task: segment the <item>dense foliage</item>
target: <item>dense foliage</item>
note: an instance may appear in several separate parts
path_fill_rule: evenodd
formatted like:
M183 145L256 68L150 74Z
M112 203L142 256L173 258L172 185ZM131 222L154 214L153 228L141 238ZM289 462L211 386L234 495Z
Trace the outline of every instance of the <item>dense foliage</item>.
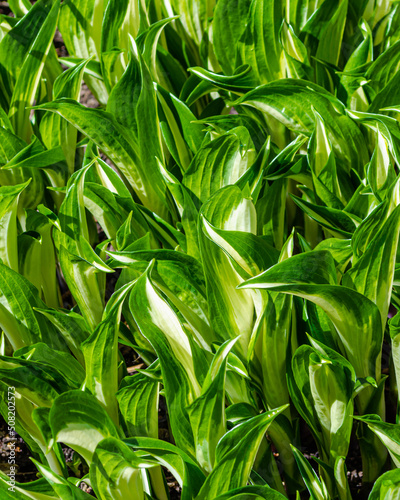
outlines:
M400 2L392 0L65 0L10 0L13 16L0 15L0 412L8 422L11 390L15 397L16 430L32 451L39 478L31 483L11 484L6 473L0 473L1 499L82 500L92 498L78 486L86 481L100 500L168 500L167 468L182 487L182 500L311 498L317 500L361 498L365 491L370 500L400 498L400 432L399 419L400 347L400 259L398 248L400 228ZM349 486L346 460L361 455L364 487L359 493ZM132 348L143 361L143 368L129 376L120 346ZM166 401L170 442L159 439L159 398ZM95 110L78 103L83 80L101 105ZM69 55L59 58L52 40L58 27ZM66 310L59 286L69 289L74 306ZM74 462L66 463L61 444L74 449ZM106 301L106 283L117 283L110 299Z

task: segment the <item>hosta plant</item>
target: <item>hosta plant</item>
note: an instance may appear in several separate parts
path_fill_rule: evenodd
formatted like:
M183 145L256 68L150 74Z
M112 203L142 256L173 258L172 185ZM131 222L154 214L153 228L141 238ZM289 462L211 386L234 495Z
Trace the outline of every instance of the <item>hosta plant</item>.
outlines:
M13 0L0 19L0 413L9 422L11 390L16 431L29 448L36 478L30 482L11 480L7 466L0 474L1 498L36 499L166 500L172 497L169 480L173 476L183 500L400 498L399 464L400 294L400 126L400 3L390 0L279 0L143 0L105 1ZM99 102L96 109L79 102L83 83ZM68 56L58 57L53 40L61 34ZM355 484L347 470L356 463L363 485ZM66 447L73 451L73 460L65 460ZM131 367L132 352L139 361Z

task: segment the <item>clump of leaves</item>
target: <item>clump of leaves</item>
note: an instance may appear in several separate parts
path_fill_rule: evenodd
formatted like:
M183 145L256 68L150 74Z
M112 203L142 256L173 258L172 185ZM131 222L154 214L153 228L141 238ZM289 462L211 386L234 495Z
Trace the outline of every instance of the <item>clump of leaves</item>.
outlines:
M15 388L16 429L30 448L39 478L10 487L7 474L0 473L0 490L4 498L83 499L90 496L78 487L84 481L99 499L169 499L165 468L177 479L183 500L307 498L348 500L361 494L348 480L347 468L357 440L362 460L363 488L370 500L399 496L398 384L400 371L399 339L400 263L398 248L400 228L400 143L399 112L400 15L398 2L340 0L279 2L275 0L113 1L98 2L39 0L33 5L25 0L9 2L14 16L0 16L0 326L2 333L0 360L0 412L7 419L8 386ZM144 366L130 376L119 345L135 350ZM159 398L165 398L170 441L159 439ZM96 110L78 103L83 80L101 104ZM58 26L69 56L59 59L52 41ZM311 464L308 458L304 428L308 429L319 455ZM73 449L75 461L66 463L61 444ZM60 287L72 296L72 306L63 300ZM106 301L106 287L114 282L111 298Z

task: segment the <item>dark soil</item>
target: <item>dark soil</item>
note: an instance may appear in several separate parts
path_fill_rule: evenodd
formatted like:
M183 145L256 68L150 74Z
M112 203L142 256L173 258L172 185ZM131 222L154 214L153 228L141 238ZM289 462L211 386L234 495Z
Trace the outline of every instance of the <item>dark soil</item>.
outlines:
M23 440L19 435L11 436L9 435L8 426L0 414L0 470L6 474L10 472L10 465L7 463L10 456L11 444L15 444L16 482L25 482L32 481L36 479L37 470L30 459L31 454L29 449Z
M99 103L95 97L93 95L87 86L86 83L83 82L81 90L80 101L80 103L90 108L95 108L99 107Z
M61 34L58 29L57 29L55 33L54 40L54 44L57 54L58 57L67 57L68 53L63 40Z
M8 5L8 2L2 1L0 1L0 14L6 15L14 17L14 16L10 9Z

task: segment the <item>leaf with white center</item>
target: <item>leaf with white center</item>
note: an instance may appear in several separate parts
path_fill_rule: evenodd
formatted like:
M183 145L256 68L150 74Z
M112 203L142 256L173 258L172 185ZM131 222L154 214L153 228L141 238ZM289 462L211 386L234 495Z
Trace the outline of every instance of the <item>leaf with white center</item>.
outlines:
M144 483L141 469L150 468L158 465L154 460L142 458L140 453L132 450L124 442L113 437L109 437L100 442L97 446L94 453L90 469L90 482L99 500L122 500L124 499L141 500L145 498L144 493Z
M328 252L308 252L279 263L260 275L243 283L239 288L258 288L292 294L311 301L323 309L336 328L341 345L342 353L350 362L354 366L357 376L364 378L370 376L379 381L380 377L380 362L383 337L380 312L376 305L362 294L343 286L335 285L336 275L332 257L328 254L331 259L330 269L327 274L325 260ZM365 409L368 399L372 395L370 391L366 389L359 395L359 403ZM286 274L287 278L283 281L282 273Z
M91 496L73 484L63 477L53 471L48 467L44 465L33 459L32 458L33 463L34 463L41 474L48 483L52 488L57 496L57 498L61 498L64 500L90 500Z
M115 395L118 389L118 369L119 357L118 342L119 326L123 302L131 290L134 284L134 282L124 286L114 293L109 301L103 314L103 318L92 334L83 342L81 346L85 359L86 374L85 385L85 389L93 394L105 408L113 421L118 425L118 408L117 399Z
M343 277L343 285L356 290L364 295L377 305L380 311L383 329L385 326L391 299L391 294L393 283L400 228L400 207L396 207L387 220L386 220L368 246L363 254Z
M326 486L323 480L319 478L308 461L298 449L293 446L291 446L295 459L305 484L311 495L312 500L330 500Z
M262 302L262 309L251 337L248 354L249 372L253 380L258 382L261 389L265 403L269 409L289 403L289 396L286 379L286 366L291 337L292 307L292 297L281 294L268 293Z
M194 460L184 451L170 443L156 439L141 437L133 438L123 440L130 447L135 450L139 450L154 458L160 464L167 468L174 476L182 488L182 500L191 500L196 497L205 479L204 474Z
M158 405L160 385L158 381L146 376L142 373L137 374L124 378L116 395L118 401L119 409L123 417L127 430L127 436L138 436L136 435L158 438Z
M9 490L10 486L10 477L2 472L0 470L0 490L3 500L59 500L60 497L55 494L53 489L44 478L27 483L15 483L13 490Z
M137 281L131 293L129 303L131 313L141 333L152 345L159 358L162 372L163 381L172 430L176 443L195 457L193 436L186 407L200 394L200 387L197 379L191 343L178 317L168 303L157 290L151 279L151 271L152 263L149 267Z
M28 280L0 262L0 325L7 337L13 348L16 349L42 341L51 347L60 350L65 350L65 344L63 339L56 331L48 320L34 311L35 307L42 308L47 307L39 297L38 291Z
M90 464L97 445L101 441L105 438L110 437L120 438L119 432L103 407L96 399L93 395L79 390L65 392L54 401L50 411L50 424L55 442L61 442L72 448L84 458L88 464Z
M5 265L18 272L18 258L16 250L17 246L17 215L19 195L27 186L30 182L29 179L26 183L13 186L4 186L0 187L0 222L2 230L2 237L0 240L0 257Z
M199 239L202 258L207 287L207 293L211 323L219 340L224 343L227 334L232 338L240 336L239 340L235 346L234 351L241 356L246 356L249 340L253 326L254 303L251 293L239 291L235 288L243 280L236 270L230 258L218 244L220 239L216 233L217 242L210 238L208 222L218 229L233 231L241 231L255 234L255 210L251 201L246 199L238 187L231 186L220 190L203 206Z
M218 350L213 359L201 390L201 395L188 407L188 411L195 441L197 461L203 469L209 473L213 470L215 461L215 453L218 442L226 432L225 409L225 381L226 367L229 353L237 339L233 339L224 343Z
M219 442L216 451L216 462L213 470L206 480L196 500L210 500L215 499L216 495L227 492L232 489L245 486L248 481L251 470L259 448L266 432L268 428L273 421L280 413L286 409L286 405L272 411L258 415L244 422L239 424L224 435Z
M396 467L400 467L400 430L399 425L385 422L384 423L378 415L365 415L363 416L355 416L354 418L367 424L369 429L373 431L387 448Z
M353 396L354 382L352 378L352 373L337 355L335 360L311 350L307 352L304 348L302 355L308 358L308 382L316 417L321 425L322 437L320 444L323 448L325 453L325 460L329 460L332 466L337 456L346 456L348 451L352 426L351 418L353 414ZM295 380L296 379L295 364L296 353L292 361ZM309 392L304 390L303 395ZM307 360L303 363L307 365Z
M98 1L92 0L74 0L62 6L60 16L59 27L68 52L76 57L86 59L94 55L97 63L100 59L101 25L105 9L107 2L102 0ZM105 104L108 98L108 94L103 81L86 73L85 80L91 89L96 97L101 103Z
M347 169L354 168L361 173L368 160L367 148L365 140L356 124L345 114L343 104L320 86L304 80L283 79L260 86L249 92L233 104L253 107L277 119L287 127L295 132L310 136L315 127L313 108L321 115L327 128L328 136L331 140L333 149L337 155L343 162Z
M400 469L394 469L383 474L376 480L369 496L368 500L400 500Z
M279 28L282 22L282 9L281 2L274 0L255 0L250 5L247 24L239 41L238 46L238 50L242 64L249 64L258 77L258 81L262 84L271 81L276 80L282 77L282 48L279 42Z
M255 155L254 146L247 130L243 127L238 127L221 136L199 149L185 173L183 179L183 184L196 195L199 200L204 203L221 188L234 183L246 172L255 159Z

